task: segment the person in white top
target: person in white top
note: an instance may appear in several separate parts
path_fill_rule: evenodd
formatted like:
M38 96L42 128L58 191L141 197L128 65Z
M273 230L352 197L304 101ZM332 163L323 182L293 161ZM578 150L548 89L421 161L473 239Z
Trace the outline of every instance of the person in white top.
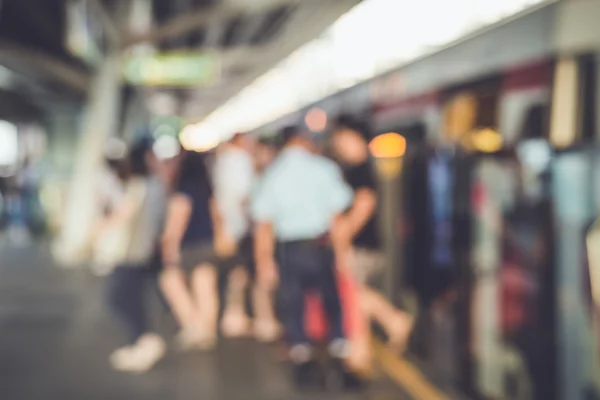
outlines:
M220 221L215 227L215 239L217 253L221 261L221 267L228 275L228 283L226 301L221 327L224 335L228 337L239 337L247 334L250 326L250 320L246 312L245 294L250 278L253 274L253 268L252 241L250 233L251 226L248 209L249 201L255 180L254 161L252 155L253 141L247 134L236 134L233 138L219 147L213 169L213 179L215 198Z

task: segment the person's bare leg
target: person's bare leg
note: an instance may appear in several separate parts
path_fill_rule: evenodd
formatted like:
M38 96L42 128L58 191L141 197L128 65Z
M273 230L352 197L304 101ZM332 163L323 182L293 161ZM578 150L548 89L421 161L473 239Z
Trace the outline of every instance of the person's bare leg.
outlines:
M197 323L197 308L186 282L184 272L177 268L170 268L163 271L160 276L160 287L175 316L181 328L185 329L191 327Z
M273 295L272 291L257 283L252 290L252 302L254 314L254 327L253 327L255 338L262 342L273 342L281 335L281 328L276 318L273 301Z
M361 294L362 303L367 314L371 319L380 324L387 334L389 339L389 343L400 350L404 349L413 324L413 318L407 313L405 313L398 309L392 304L380 293L368 287L363 287Z
M364 289L359 285L359 304L361 308L360 312L358 315L361 319L354 327L352 335L349 339L351 344L351 350L347 361L349 366L355 371L365 376L370 374L372 369L371 330L371 316L369 313L369 308L363 299L362 293Z
M192 275L192 289L201 321L198 346L209 348L214 345L217 335L217 325L219 309L218 278L216 269L211 264L202 264L196 269Z
M248 273L243 266L238 266L229 274L228 281L225 308L222 323L222 330L224 335L231 338L244 336L248 334L249 326L250 322L246 312L246 291L249 281Z

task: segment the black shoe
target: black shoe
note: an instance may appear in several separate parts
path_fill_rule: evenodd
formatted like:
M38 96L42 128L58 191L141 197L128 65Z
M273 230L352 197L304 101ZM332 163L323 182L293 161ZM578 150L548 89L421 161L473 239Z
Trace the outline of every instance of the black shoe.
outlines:
M327 389L333 391L362 391L365 387L365 381L359 377L356 373L352 372L345 364L344 361L338 358L333 358L330 365L331 367L327 375L326 382Z
M301 391L311 391L322 390L324 387L324 375L316 360L311 360L306 362L293 365L293 378L296 388Z

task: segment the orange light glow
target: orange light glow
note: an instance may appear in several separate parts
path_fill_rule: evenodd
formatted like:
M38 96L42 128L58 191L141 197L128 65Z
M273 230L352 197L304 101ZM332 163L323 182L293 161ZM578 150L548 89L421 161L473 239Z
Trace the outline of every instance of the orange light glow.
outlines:
M327 113L323 110L319 108L311 108L307 113L305 117L305 123L309 130L313 132L321 132L326 129L327 123Z
M474 132L471 135L471 141L474 148L479 151L487 153L493 153L498 151L502 149L504 143L502 135L497 131L493 129L489 128L485 128Z
M401 157L405 154L406 148L406 140L401 134L390 132L375 137L369 144L369 148L373 156L377 158L396 158Z

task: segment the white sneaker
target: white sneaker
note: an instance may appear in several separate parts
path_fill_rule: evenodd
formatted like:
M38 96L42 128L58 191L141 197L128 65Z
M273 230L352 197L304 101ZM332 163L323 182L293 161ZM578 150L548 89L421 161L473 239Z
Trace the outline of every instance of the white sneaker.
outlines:
M133 346L126 346L116 350L111 354L109 358L110 362L114 369L121 370L123 365L127 365L132 356Z
M280 325L277 321L273 320L255 320L253 326L253 333L256 340L262 343L271 343L277 340L281 336L282 330Z
M112 354L110 359L113 367L117 370L125 372L138 373L142 373L151 369L159 360L163 358L166 352L166 346L164 340L159 336L155 334L146 334L139 339L134 346L119 349Z
M222 320L221 325L221 329L224 337L231 338L238 338L247 336L249 334L250 320L246 314L241 312L233 311L235 312L226 312Z

